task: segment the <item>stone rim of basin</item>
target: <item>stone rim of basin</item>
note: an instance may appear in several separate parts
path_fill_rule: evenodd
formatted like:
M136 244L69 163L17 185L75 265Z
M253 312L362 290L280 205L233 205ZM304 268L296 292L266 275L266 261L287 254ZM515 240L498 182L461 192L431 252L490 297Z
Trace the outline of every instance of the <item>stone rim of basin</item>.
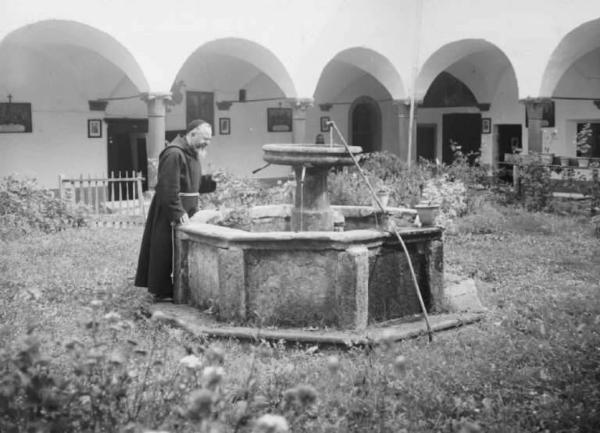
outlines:
M353 162L345 147L340 145L318 145L307 143L299 143L297 144L266 144L262 146L264 154L263 159L268 162L278 165L303 165L308 164L312 165L327 166L351 165ZM362 153L362 148L358 146L350 146L349 148L352 153L356 155Z

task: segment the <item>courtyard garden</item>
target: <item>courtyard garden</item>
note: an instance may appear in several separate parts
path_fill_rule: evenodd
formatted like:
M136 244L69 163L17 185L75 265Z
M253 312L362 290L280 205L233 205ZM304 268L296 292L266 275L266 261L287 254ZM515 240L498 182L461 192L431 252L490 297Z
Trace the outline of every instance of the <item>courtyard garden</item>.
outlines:
M89 227L86 209L68 209L28 181L4 178L0 191L0 432L323 432L596 432L600 425L600 244L590 210L596 207L593 182L586 201L557 201L548 191L543 170L529 169L521 195L487 181L484 173L459 160L451 167L418 166L408 170L392 158L376 156L363 162L370 177L391 190L390 205L412 205L424 199L441 205L440 223L447 227L444 236L445 271L475 279L486 314L482 322L436 334L431 344L426 337L397 342L383 340L370 347L327 347L263 341L244 342L193 337L158 313L150 314L150 298L145 290L132 286L143 227L109 228ZM290 188L286 182L264 189L222 173L217 193L205 196L203 206L243 206L289 199ZM329 178L333 203L369 204L371 200L355 172L339 172Z

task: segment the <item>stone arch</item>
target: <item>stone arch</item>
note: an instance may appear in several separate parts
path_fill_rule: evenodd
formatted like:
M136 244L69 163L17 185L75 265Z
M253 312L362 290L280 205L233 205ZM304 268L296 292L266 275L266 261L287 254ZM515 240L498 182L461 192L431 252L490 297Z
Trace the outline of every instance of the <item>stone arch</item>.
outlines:
M351 81L358 78L362 74L369 74L384 87L389 94L391 99L404 99L407 95L405 85L398 71L387 57L371 49L362 47L352 47L338 53L330 60L321 73L313 95L315 100L326 102L333 99ZM340 74L344 75L345 79L340 79Z
M146 78L136 59L120 42L110 35L100 30L78 22L65 20L46 20L30 24L13 31L0 41L0 56L2 50L11 46L23 46L41 49L48 46L63 47L73 47L77 49L90 51L100 56L122 71L125 76L130 80L140 93L149 91L149 86Z
M271 79L286 97L297 97L296 89L289 73L283 64L272 51L257 43L246 39L233 38L222 38L210 41L204 44L194 51L186 60L180 69L179 72L200 56L208 56L213 55L229 57L243 61L251 65Z
M433 82L439 74L445 71L449 73L469 87L480 104L488 102L495 91L503 74L509 67L518 87L513 65L503 51L493 44L483 39L465 39L445 44L430 55L421 67L415 85L415 96L416 100L422 100ZM519 95L517 87L515 94Z
M539 94L542 97L548 97L552 96L560 80L565 73L578 59L595 50L600 48L600 18L582 24L565 35L550 56L543 74Z
M377 101L369 96L364 95L355 99L352 103L348 112L348 120L350 141L351 145L363 147L363 153L378 151L382 150L382 116L381 109Z

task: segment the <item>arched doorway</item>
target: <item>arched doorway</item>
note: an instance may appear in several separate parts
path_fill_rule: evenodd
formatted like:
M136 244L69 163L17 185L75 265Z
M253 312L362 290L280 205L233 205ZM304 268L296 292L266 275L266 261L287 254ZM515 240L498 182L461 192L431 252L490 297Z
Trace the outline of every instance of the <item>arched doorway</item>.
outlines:
M349 123L351 130L351 145L362 147L363 153L373 152L381 150L381 111L377 102L373 99L364 95L354 101L349 111L350 118Z

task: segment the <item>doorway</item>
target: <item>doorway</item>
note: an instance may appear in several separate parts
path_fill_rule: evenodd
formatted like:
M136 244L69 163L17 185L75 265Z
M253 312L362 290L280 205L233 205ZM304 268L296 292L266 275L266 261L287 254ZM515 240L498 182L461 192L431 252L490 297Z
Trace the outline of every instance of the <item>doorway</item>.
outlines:
M144 179L142 183L142 187L145 192L148 189L147 184L147 167L146 134L148 131L148 119L106 119L108 127L107 138L107 158L108 176L120 174L125 177L125 173L137 172L141 172ZM134 188L132 183L129 188Z
M417 160L424 159L434 162L436 158L436 137L437 129L435 124L419 124L417 127Z
M381 112L378 103L373 99L366 96L362 96L354 101L349 111L350 117L351 132L350 136L352 145L362 147L362 152L367 153L381 150Z
M467 156L471 153L479 152L481 147L481 113L450 113L443 115L443 132L442 155L444 164L451 164L454 159L454 152L452 145L460 146L460 151L468 157L470 163L477 157L475 155Z
M496 125L497 141L497 156L496 161L499 163L505 163L505 154L514 152L514 149L522 149L522 124L500 124Z

